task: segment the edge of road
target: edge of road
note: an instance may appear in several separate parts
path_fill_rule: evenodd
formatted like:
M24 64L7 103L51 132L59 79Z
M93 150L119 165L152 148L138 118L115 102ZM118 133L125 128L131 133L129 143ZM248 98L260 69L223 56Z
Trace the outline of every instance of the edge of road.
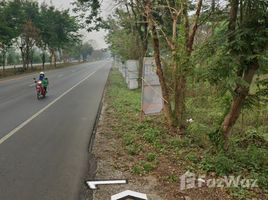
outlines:
M88 148L88 165L86 173L84 179L85 177L85 181L88 180L91 180L95 178L97 169L97 161L94 155L93 153L92 155L92 149L94 145L94 142L101 114L103 110L104 95L105 95L107 88L109 80L109 78L113 64L112 64L111 68L110 68L104 88L101 95L101 100L98 106L97 113L96 117L95 118L92 132L90 136ZM81 189L79 200L93 200L93 190L89 190L88 185L84 182Z

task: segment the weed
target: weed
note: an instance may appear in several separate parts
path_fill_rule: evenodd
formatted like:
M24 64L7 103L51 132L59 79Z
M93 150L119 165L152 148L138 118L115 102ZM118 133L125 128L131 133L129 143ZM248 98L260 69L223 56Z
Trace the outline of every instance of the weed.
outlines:
M177 183L179 179L178 176L177 176L173 174L168 176L167 176L163 179L165 180L172 183Z
M199 158L198 157L195 153L192 152L188 154L185 156L186 159L191 161L191 162L195 163L195 164L199 162Z
M139 175L143 173L143 171L142 167L138 165L134 165L131 171L133 174Z
M148 128L144 130L143 136L145 140L149 143L152 143L157 140L158 134L159 136L159 131L153 128Z
M135 136L134 135L130 133L125 133L127 134L124 134L123 138L124 144L128 146L129 145L133 144L135 139Z
M154 153L148 153L147 156L147 161L152 162L156 160L156 154Z
M143 170L144 168L145 173L149 173L154 170L156 166L151 163L147 162L146 161L143 165Z
M135 144L130 144L132 145L129 145L126 147L128 152L128 154L133 155L131 156L138 155L141 150L141 147L139 145Z

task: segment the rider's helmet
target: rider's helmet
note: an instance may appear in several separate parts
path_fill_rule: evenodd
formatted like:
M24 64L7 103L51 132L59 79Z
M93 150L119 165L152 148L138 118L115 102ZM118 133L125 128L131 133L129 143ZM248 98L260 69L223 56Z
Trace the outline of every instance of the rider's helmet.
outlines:
M42 80L46 77L45 76L44 72L40 72L39 76L39 80L44 81Z

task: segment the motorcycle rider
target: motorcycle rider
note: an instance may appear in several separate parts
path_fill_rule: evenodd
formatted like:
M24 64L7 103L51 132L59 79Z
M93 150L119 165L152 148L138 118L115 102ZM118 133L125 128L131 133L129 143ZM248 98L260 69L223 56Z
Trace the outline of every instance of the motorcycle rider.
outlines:
M46 92L47 92L47 88L49 83L48 80L47 76L46 78L44 72L40 72L39 76L39 80L42 81L42 85L45 91Z

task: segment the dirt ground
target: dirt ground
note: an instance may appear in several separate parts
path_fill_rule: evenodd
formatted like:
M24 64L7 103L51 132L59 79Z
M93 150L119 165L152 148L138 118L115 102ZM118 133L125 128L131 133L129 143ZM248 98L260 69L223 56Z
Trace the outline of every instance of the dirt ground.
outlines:
M106 110L106 105L104 104L98 127L95 138L94 146L92 152L95 156L98 165L95 180L123 179L127 179L129 184L123 185L116 185L100 186L98 190L94 191L93 196L93 200L105 200L111 199L111 196L118 193L126 190L130 190L138 192L147 194L149 200L161 200L166 199L158 193L159 183L156 176L146 176L142 177L138 176L133 176L130 172L126 170L129 166L130 158L124 153L124 149L122 147L121 141L117 134L113 134L113 133L109 131L109 127L107 127L108 122L111 120L104 111Z

